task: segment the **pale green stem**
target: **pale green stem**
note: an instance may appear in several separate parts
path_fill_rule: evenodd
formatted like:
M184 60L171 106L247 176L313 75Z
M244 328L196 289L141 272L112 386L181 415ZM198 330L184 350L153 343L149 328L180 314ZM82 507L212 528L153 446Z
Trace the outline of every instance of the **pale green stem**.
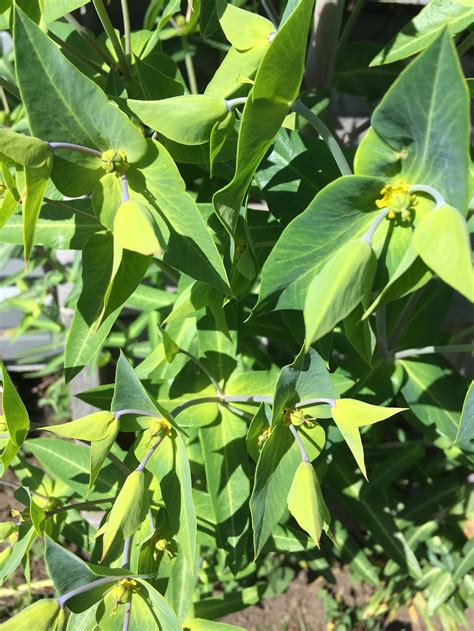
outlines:
M91 156L100 158L102 157L102 153L94 149L84 146L76 144L64 142L48 142L48 145L52 151L59 149L74 151L86 154Z
M110 583L117 582L121 578L118 576L108 576L95 581L91 582L74 589L67 593L57 598L58 605L63 609L68 600L74 597L87 592L96 587L102 586Z
M109 16L104 5L103 0L92 0L94 6L104 29L113 47L118 59L119 66L125 79L130 79L130 76L126 57L120 41L117 36Z
M229 112L235 109L238 105L245 104L247 101L248 97L245 96L227 100L225 100L226 107L228 112Z
M140 462L135 471L141 472L144 471L146 465L158 447L165 438L166 434L162 434L155 442L148 451Z
M17 87L7 79L3 77L0 77L0 86L1 86L8 92L13 96L19 100L21 99L20 94Z
M82 510L95 509L98 504L113 502L115 501L115 497L111 497L107 498L104 498L91 501L73 504L62 506L52 510L46 512L47 516L50 516L71 510Z
M211 373L202 363L199 359L187 351L183 349L179 349L179 352L185 355L191 359L196 365L208 378L212 384L215 388L219 396L222 397L224 394L220 387L219 383L217 381Z
M306 452L305 448L296 428L293 424L289 424L289 428L294 437L297 444L300 449L302 460L304 462L309 462L309 458Z
M342 175L350 175L353 173L339 144L335 137L322 121L307 107L306 107L299 98L293 105L292 110L304 118L319 134L328 147L333 157L337 164Z
M128 0L121 0L121 5L123 18L124 30L125 51L125 55L127 60L127 64L129 69L131 68L131 31L129 9L128 4Z
M364 235L362 240L366 241L369 245L371 245L374 233L383 220L387 215L390 209L387 208L383 208L377 216L372 224Z
M123 622L122 631L128 631L130 622L133 593L130 598L126 604L125 605L124 617Z
M127 179L125 175L123 175L125 174L121 175L122 196L122 203L129 200L130 199L129 194Z
M436 345L419 348L412 348L396 352L394 357L397 359L403 359L408 357L428 354L445 353L459 353L472 352L474 349L474 344L461 344L459 345Z
M305 400L295 404L294 407L296 409L301 409L307 407L311 407L317 404L327 404L331 406L329 407L334 407L336 402L334 399L320 397L318 398Z
M413 184L409 190L410 193L414 193L418 192L425 193L431 196L434 200L436 204L435 209L441 206L447 204L444 198L440 192L432 186L421 184Z
M187 35L182 35L183 49L185 54L184 58L189 87L190 93L194 95L198 93L198 89L194 65L191 53L189 51L188 39Z

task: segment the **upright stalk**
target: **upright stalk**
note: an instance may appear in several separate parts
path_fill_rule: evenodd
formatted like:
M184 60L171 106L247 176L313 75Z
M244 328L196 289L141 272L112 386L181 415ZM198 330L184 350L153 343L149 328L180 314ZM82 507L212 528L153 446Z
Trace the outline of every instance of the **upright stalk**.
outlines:
M123 18L124 30L125 51L125 55L127 60L127 65L130 70L131 66L131 36L130 17L129 13L128 0L121 0L121 5Z
M293 105L292 109L306 120L319 134L328 147L333 157L337 164L342 175L351 175L352 171L340 146L335 137L318 116L316 116L299 98Z
M113 47L118 59L119 66L124 77L128 80L130 79L130 75L128 67L127 60L124 50L116 34L109 16L104 5L103 0L92 0L94 6L104 29Z

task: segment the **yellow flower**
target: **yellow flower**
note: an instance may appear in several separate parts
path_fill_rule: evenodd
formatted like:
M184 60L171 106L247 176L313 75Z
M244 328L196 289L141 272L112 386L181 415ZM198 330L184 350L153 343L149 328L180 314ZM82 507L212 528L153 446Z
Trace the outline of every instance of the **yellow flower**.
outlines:
M409 194L410 185L402 180L398 180L397 184L388 184L383 187L380 193L382 197L374 202L378 208L388 208L387 219L395 219L400 213L402 221L410 221L412 214L412 208L417 196Z

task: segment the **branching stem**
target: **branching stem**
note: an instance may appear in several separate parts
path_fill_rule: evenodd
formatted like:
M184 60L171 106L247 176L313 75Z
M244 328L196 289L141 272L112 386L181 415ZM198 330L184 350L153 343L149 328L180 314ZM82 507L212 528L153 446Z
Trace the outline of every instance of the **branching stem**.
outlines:
M124 77L128 80L130 79L130 75L127 62L127 59L119 39L115 31L109 16L104 5L103 0L92 0L94 6L104 29L112 45L117 56L120 68Z
M246 97L238 97L233 99L225 100L227 111L230 112L234 110L238 105L244 104L248 101L248 97L244 96Z
M116 576L108 576L95 581L91 582L74 589L67 593L57 598L58 605L63 608L67 601L74 597L84 593L92 589L105 585L109 583L117 582L120 577Z

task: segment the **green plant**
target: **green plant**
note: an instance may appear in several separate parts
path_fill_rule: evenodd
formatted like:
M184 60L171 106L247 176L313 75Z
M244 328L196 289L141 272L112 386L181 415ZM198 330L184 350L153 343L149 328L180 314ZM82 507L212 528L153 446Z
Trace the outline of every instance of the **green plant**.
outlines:
M78 281L66 303L74 312L70 327L32 303L27 285L22 299L28 326L52 326L65 346L54 359L68 382L93 362L115 365L115 380L78 396L100 410L81 419L40 427L32 420L3 365L3 470L12 469L18 481L14 498L25 507L2 525L1 581L12 576L40 539L55 597L36 601L3 626L33 625L39 629L229 629L214 620L285 589L299 564L326 573L335 554L355 575L378 588L356 618L334 613L336 623L388 618L405 604L430 623L435 612L448 629L464 623L464 607L472 603L474 551L468 530L473 505L466 482L473 440L473 389L443 355L472 351L468 328L455 333L441 327L454 290L472 302L474 289L469 238L470 215L469 94L452 36L473 22L468 0L432 4L376 58L373 65L418 56L383 81L367 67L372 47L356 57L342 46L333 72L336 84L348 64L363 77L349 86L372 101L380 97L353 161L318 115L327 102L323 93L302 84L313 0L288 0L277 27L265 17L222 1L196 3L178 16L179 3L150 2L143 29L131 32L127 1L122 0L124 33L117 36L102 0L92 2L105 32L97 38L67 13L88 2L16 2L2 5L3 26L12 30L14 47L0 66L2 93L7 106L0 138L3 181L0 239L7 246L23 245L26 265L49 265L50 271L34 287L36 301L59 282ZM200 94L199 45L226 49L226 54ZM81 250L72 267L58 266L52 250ZM362 528L353 531L333 516L344 505ZM306 134L308 123L322 138ZM185 79L175 61L184 61ZM255 209L263 199L268 213Z

